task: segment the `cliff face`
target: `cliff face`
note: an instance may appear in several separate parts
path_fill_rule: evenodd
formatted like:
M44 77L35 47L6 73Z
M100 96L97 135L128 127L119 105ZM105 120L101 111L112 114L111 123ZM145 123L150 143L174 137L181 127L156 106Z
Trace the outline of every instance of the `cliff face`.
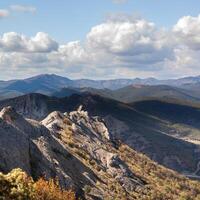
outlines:
M63 187L75 189L78 194L82 194L84 187L95 187L98 181L100 187L95 189L93 194L103 198L104 196L109 194L109 190L104 188L104 176L110 176L110 181L116 181L120 183L126 192L132 192L137 188L143 187L144 182L133 174L126 164L121 160L110 142L110 135L103 121L95 117L89 117L87 112L83 111L79 107L79 110L64 114L59 112L54 112L48 115L43 121L39 122L32 120L27 120L17 113L15 111L12 107L5 107L0 113L0 131L1 135L0 146L0 169L4 172L8 172L14 168L20 168L35 178L42 176L48 178L53 177L57 177L60 183ZM94 164L98 170L90 169ZM102 177L101 173L105 174Z
M1 136L0 143L0 159L1 157L0 167L1 171L6 172L10 171L14 168L19 167L25 170L30 174L30 165L29 158L30 160L29 147L29 140L27 135L25 134L20 130L16 128L16 123L11 123L15 120L19 121L18 122L27 124L25 120L20 116L10 107L6 108L4 108L0 113L0 132Z
M55 158L62 159L61 155L54 153L57 151L61 152L67 156L70 154L62 146L53 136L47 128L42 125L38 122L33 120L27 120L17 113L16 113L14 109L10 107L5 107L0 113L1 127L1 143L0 147L1 149L0 153L2 154L1 159L2 159L1 166L2 171L7 172L14 168L18 167L26 171L30 175L37 177L45 175L47 178L54 176L60 177L64 184L68 185L68 182L71 182L71 179L62 169L56 162Z

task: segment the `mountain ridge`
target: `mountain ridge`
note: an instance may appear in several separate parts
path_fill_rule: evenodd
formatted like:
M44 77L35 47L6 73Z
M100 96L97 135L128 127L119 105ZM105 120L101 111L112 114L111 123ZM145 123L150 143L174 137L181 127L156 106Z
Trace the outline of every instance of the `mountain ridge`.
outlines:
M23 79L10 80L6 81L0 81L0 84L5 83L15 82L18 81L23 80L26 82L35 80L48 79L62 79L63 81L76 82L78 82L75 84L73 83L74 86L86 87L90 87L90 86L86 84L96 83L100 85L99 86L94 88L102 89L107 88L109 88L109 85L105 85L108 84L110 81L110 83L121 82L121 85L117 86L111 86L110 89L119 89L119 88L133 84L137 84L154 85L179 85L187 83L193 83L200 82L200 75L198 76L192 76L174 79L165 79L161 80L154 78L151 77L147 78L135 78L131 79L131 78L110 79L104 80L84 79L70 79L66 77L57 75L55 74L41 74L35 76ZM82 82L82 86L81 84Z
M164 86L169 88L170 92L166 93L165 96L170 94L180 96L180 93L182 93L181 98L190 98L188 93L191 93L191 100L197 101L198 97L200 100L200 93L197 88L200 81L200 76L192 77L187 77L179 79L160 80L152 78L142 79L138 78L132 79L124 79L102 80L98 80L82 79L72 80L65 77L60 76L53 74L42 74L37 76L36 76L25 79L12 80L8 81L0 81L0 99L10 98L30 93L39 93L51 96L53 95L63 97L64 95L68 96L75 93L89 92L103 95L106 97L114 98L118 100L126 101L131 102L132 100L127 96L134 92L134 88L135 87L140 85L144 87L139 88L142 95L142 90L145 90L145 87L150 87L148 92L154 92L154 89L160 88L160 93L166 92L166 90L161 91ZM125 95L124 100L122 94L119 93L125 93L125 90L129 90ZM184 97L183 93L187 94Z
M187 131L186 126L189 126L191 132L188 132L188 138L193 137L195 130L198 136L200 132L198 124L200 117L199 108L195 107L185 107L181 105L177 106L173 104L170 107L175 113L178 108L182 109L182 112L177 112L176 116L179 121L167 117L172 113L166 113L167 116L159 115L153 115L150 113L146 113L137 106L126 104L113 100L101 97L102 96L88 94L80 95L76 94L65 98L61 98L50 97L39 94L31 94L0 102L0 109L9 105L15 108L15 110L25 117L31 119L40 120L46 117L47 115L55 110L62 112L70 112L77 109L81 104L84 110L86 110L93 116L99 116L104 118L106 126L108 127L111 134L111 138L115 140L119 140L138 151L143 153L159 163L167 167L183 173L185 172L192 173L196 170L199 161L198 150L198 145L193 144L183 140ZM154 104L153 109L160 108L155 105ZM191 114L189 119L188 113L188 111ZM187 116L184 120L184 115ZM160 141L165 141L164 143Z

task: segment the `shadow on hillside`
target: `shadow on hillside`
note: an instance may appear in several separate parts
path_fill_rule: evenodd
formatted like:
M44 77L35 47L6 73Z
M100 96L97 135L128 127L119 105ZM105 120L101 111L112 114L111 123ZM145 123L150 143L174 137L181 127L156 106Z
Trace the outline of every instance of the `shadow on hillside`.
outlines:
M137 110L144 113L158 118L164 120L166 120L172 123L178 123L188 125L198 129L200 128L200 110L199 108L185 105L183 105L156 100L151 100L147 101L143 101L132 103L131 106L132 107Z

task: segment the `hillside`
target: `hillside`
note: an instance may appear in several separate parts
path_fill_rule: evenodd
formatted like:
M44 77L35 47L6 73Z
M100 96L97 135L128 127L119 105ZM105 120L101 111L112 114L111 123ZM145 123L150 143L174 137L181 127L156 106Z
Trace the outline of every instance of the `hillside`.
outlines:
M152 200L167 199L171 200L178 199L199 199L200 189L200 183L186 178L171 170L164 168L120 141L113 140L111 134L107 128L102 118L89 116L88 111L83 111L81 105L79 109L68 113L53 112L40 122L25 119L12 108L8 107L4 108L0 113L0 128L2 135L0 156L1 164L0 168L5 174L14 168L21 168L37 182L33 184L32 179L22 178L28 176L19 170L15 170L7 175L0 174L0 183L3 182L5 187L1 188L0 198L4 198L13 195L13 187L16 187L15 191L15 195L30 195L25 197L31 200L35 200L30 194L41 194L43 185L43 196L47 192L46 200L56 200L56 193L60 200L64 199L65 195L62 199L57 188L54 193L52 193L54 186L37 179L45 174L46 179L58 177L60 186L67 189L73 189L78 197L89 199L112 199L121 200L125 199ZM74 199L72 192L65 191L69 198ZM51 198L47 194L51 191Z
M199 127L200 115L199 104L193 104L186 102L182 101L170 100L171 101L164 99L161 100L157 99L153 99L151 100L145 100L131 103L130 106L142 113L145 114L149 115L157 119L159 119L168 122L168 126L172 128L172 130L168 132L169 135L186 140L190 140L191 142L198 143L199 145L200 139L200 125Z
M189 89L178 88L173 86L163 85L149 86L151 85L131 85L115 90L104 89L86 88L62 88L60 91L54 92L49 96L62 97L67 97L73 94L94 94L126 103L130 103L135 101L139 101L151 99L156 99L171 100L190 103L199 104L200 102L200 93L197 89L187 88Z
M200 95L192 90L188 90L180 88L164 85L151 86L145 85L131 85L126 87L113 91L112 95L114 99L124 102L129 103L134 101L138 101L150 98L166 99L176 99L184 101L196 102L200 102Z
M176 115L176 120L168 118L165 119L160 116L154 116L148 113L142 112L137 106L121 103L117 101L90 94L80 95L75 95L65 98L53 98L37 94L30 94L5 101L0 101L0 108L10 105L15 108L17 112L28 118L39 120L41 120L55 110L62 112L70 112L77 109L79 105L83 105L83 109L87 110L91 115L103 117L111 135L112 139L121 141L139 152L145 153L148 156L159 163L167 167L183 173L191 174L195 173L197 176L199 173L198 167L199 159L199 146L179 139L175 133L179 133L180 138L184 138L186 130L176 126L180 124L184 127L193 127L193 129L189 130L188 135L195 129L197 132L197 136L199 136L199 128L198 124L200 117L198 109L193 107L177 105L170 104L172 110ZM156 110L159 106L151 107ZM187 118L182 117L187 115L190 114ZM182 112L178 111L182 108ZM167 114L172 116L172 113Z
M40 75L22 80L17 80L7 85L2 89L5 91L14 91L19 92L24 94L34 92L42 93L46 94L50 94L52 92L62 88L62 86L68 85L71 84L72 81L71 80L60 76L54 75L50 75L46 74L48 75Z
M126 102L130 102L134 100L133 98L136 94L137 101L144 93L143 97L150 96L164 97L170 95L177 97L194 98L190 100L196 100L200 98L200 93L196 89L200 81L200 76L192 77L187 77L178 79L160 80L153 78L139 79L141 78L127 79L99 80L81 79L74 80L64 77L53 74L43 74L25 79L12 80L6 81L0 81L0 99L12 97L22 94L35 93L40 93L48 95L52 95L60 97L64 97L62 93L66 93L67 96L70 93L85 91L92 92L96 94L101 94L106 97L110 97L114 96L115 99L120 100ZM117 90L116 92L112 93L113 90ZM139 90L139 86L143 86ZM159 86L157 87L150 87L152 86ZM65 88L65 91L62 89Z

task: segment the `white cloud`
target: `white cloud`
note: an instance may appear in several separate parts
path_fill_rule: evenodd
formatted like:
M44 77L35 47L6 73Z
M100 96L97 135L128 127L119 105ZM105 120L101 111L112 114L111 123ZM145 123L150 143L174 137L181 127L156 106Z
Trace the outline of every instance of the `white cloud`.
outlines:
M8 10L4 9L0 9L0 19L3 18L8 17L10 13L9 12Z
M0 70L4 71L4 77L9 77L11 71L18 77L23 76L27 76L40 73L54 72L63 75L67 75L74 78L82 77L93 78L108 78L144 76L156 76L162 78L177 76L181 76L185 73L191 75L200 71L199 63L200 61L200 41L199 37L200 33L200 17L192 17L190 16L181 18L174 26L171 30L166 30L159 28L153 23L143 19L126 16L119 16L114 18L110 18L104 22L91 28L84 41L72 41L65 44L60 44L51 38L48 34L40 32L33 37L29 37L13 32L4 34L0 39Z
M174 27L173 30L175 33L177 38L181 45L182 44L188 46L188 47L193 49L200 50L200 15L196 17L186 16L181 18Z
M36 8L32 6L22 5L11 5L10 8L12 11L23 12L28 12L32 13L36 12Z
M18 34L14 32L7 32L9 33L5 33L0 39L0 51L11 52L50 52L56 50L57 50L58 46L57 42L52 39L48 36L48 34L42 32L38 32L35 37L29 38L23 35Z
M87 43L91 49L96 49L100 51L105 51L103 52L114 54L117 56L127 57L140 55L143 54L152 54L153 51L158 53L162 51L162 53L164 48L168 48L167 35L166 33L160 30L157 30L154 24L146 21L142 19L137 20L124 22L109 21L94 27L92 29L87 36Z

